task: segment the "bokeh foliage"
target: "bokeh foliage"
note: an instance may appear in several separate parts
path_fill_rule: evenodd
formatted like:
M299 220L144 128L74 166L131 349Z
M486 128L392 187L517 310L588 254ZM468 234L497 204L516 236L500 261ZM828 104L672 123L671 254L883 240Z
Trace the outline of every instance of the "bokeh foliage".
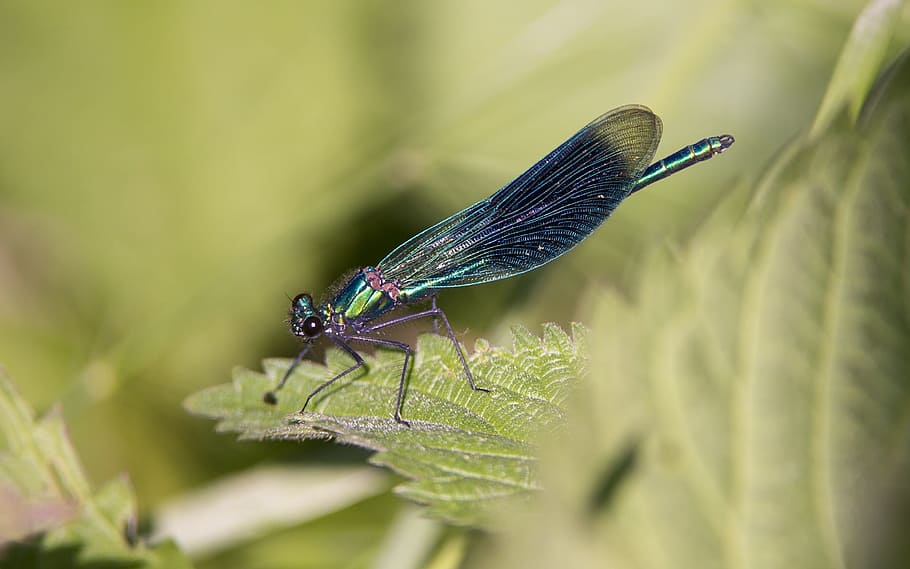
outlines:
M142 509L152 512L164 499L261 460L298 457L297 446L238 444L212 434L208 423L186 416L179 405L187 394L224 380L236 364L255 367L262 357L294 353L282 324L288 295L303 289L318 293L343 271L376 260L405 237L497 188L594 116L621 103L646 103L664 119L666 153L701 136L729 131L739 139L734 151L631 199L595 237L558 263L523 278L447 294L443 304L459 331L505 341L512 324L603 320L603 290L641 299L652 290L639 284L644 252L667 246L674 250L704 222L717 200L756 179L775 180L766 170L787 142L810 127L841 48L863 2L773 1L607 3L598 1L458 2L275 2L248 4L205 1L44 3L10 0L0 3L0 359L25 396L40 410L59 400L91 480L108 480L126 469L132 478ZM320 559L340 559L344 539L310 539L306 526L252 545L271 566L297 566L302 542ZM364 548L377 547L386 526L396 515L396 502L378 499L359 506ZM719 241L743 216L728 206L711 217ZM910 36L904 8L883 57L887 61ZM354 515L349 512L320 521L338 537ZM243 543L233 554L217 559L219 568L243 557ZM673 282L679 269L672 265L653 279ZM736 304L719 299L715 310L736 314ZM749 263L746 249L729 254L739 263ZM665 316L641 310L635 320ZM302 462L321 450L307 445ZM444 543L465 543L457 533Z
M0 567L39 567L49 569L64 569L80 566L126 566L140 568L183 568L191 566L170 541L150 548L136 541L137 516L135 496L127 478L122 475L94 491L67 435L59 408L55 408L38 420L7 377L0 370L0 434L6 444L0 458L0 497L3 507L3 516L0 520Z

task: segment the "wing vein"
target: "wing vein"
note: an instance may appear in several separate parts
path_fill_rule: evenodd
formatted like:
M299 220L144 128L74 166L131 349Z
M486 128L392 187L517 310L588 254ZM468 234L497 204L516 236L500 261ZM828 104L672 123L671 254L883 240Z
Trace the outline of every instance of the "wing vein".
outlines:
M640 106L624 106L607 113L585 127L522 174L488 198L476 203L431 227L398 247L378 264L387 278L396 279L404 290L410 288L425 290L471 285L501 279L534 269L564 254L594 231L628 195L634 183L653 159L661 133L661 120L647 108Z

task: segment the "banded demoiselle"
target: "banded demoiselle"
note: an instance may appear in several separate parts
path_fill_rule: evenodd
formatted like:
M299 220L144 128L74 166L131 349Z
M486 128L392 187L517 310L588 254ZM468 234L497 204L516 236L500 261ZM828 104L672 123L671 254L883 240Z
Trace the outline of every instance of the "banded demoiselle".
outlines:
M263 400L273 405L276 401L275 392L282 388L317 339L324 335L354 359L354 364L314 389L303 403L302 414L316 394L364 365L364 359L349 345L353 342L401 350L404 354L394 413L395 422L409 424L401 416L407 370L413 348L408 344L378 336L379 330L428 316L442 322L472 390L489 391L477 385L445 313L436 304L436 294L443 289L480 284L518 275L539 267L559 257L590 235L626 197L657 181L725 151L735 142L730 134L706 138L688 146L649 166L656 152L662 131L662 122L647 106L629 105L614 109L594 120L492 196L470 206L407 240L375 265L360 269L329 299L317 305L309 294L298 294L291 302L289 325L292 333L306 342L274 391L266 392ZM379 318L399 308L421 301L429 301L430 308L380 322Z

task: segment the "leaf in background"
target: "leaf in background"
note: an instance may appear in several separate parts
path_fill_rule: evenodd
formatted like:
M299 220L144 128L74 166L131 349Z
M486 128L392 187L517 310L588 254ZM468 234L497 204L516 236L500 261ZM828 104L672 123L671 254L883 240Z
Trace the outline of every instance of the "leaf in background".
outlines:
M847 125L796 141L773 165L754 193L733 192L684 253L656 256L644 264L638 304L632 305L610 294L599 297L596 323L590 335L592 379L571 413L574 437L559 441L541 475L548 488L530 521L516 529L505 551L479 566L663 567L902 568L910 563L906 529L910 524L910 191L910 56L904 55L857 126Z
M306 527L309 522L327 517L389 490L390 485L384 473L364 465L334 465L301 467L297 464L259 466L209 482L196 490L174 498L158 508L154 515L155 531L152 538L171 536L185 553L194 557L210 559L255 540L264 541L263 537L292 528ZM310 559L316 556L312 546L307 548Z
M842 51L832 78L815 118L810 134L814 138L828 129L831 123L845 108L849 109L850 119L856 121L869 90L885 58L888 47L900 21L899 16L904 3L900 0L873 0L856 20L846 45Z
M168 543L152 548L130 545L130 536L136 529L136 505L132 488L124 476L115 479L93 493L69 439L59 409L55 409L35 423L32 410L18 395L10 380L0 369L0 428L6 448L0 455L0 531L0 566L20 567L36 565L43 567L70 567L106 563L134 567L189 567L188 561Z
M367 359L368 372L328 390L312 402L312 407L305 415L294 414L311 391L349 364L345 355L337 351L328 352L328 368L308 362L300 366L281 394L278 409L262 403L263 392L274 387L289 365L289 360L267 360L264 374L241 369L235 371L233 383L207 389L187 399L186 406L192 412L219 419L219 430L240 432L243 438L297 439L328 438L378 451L371 460L411 478L395 489L401 496L429 505L432 515L458 524L482 524L486 514L501 502L539 488L535 471L536 450L533 444L537 433L555 430L563 424L565 399L584 367L582 329L575 326L572 339L556 325L546 325L542 340L521 328L514 329L514 348L510 351L479 341L469 363L480 385L492 390L490 394L470 390L448 339L430 335L420 337L402 412L412 425L407 429L391 419L402 361L400 354L382 351Z

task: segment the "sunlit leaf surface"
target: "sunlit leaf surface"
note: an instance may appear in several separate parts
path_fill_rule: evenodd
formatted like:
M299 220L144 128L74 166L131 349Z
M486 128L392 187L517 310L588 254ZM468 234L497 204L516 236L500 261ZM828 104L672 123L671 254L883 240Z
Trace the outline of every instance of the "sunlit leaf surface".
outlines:
M343 353L330 351L327 366L303 364L281 392L278 409L263 404L262 394L276 384L291 362L284 360L267 361L264 374L238 368L233 383L207 389L191 397L185 405L193 412L219 418L219 429L238 432L245 438L309 439L328 438L377 451L371 460L405 475L410 480L395 488L400 495L429 506L434 515L456 523L481 523L495 504L540 488L536 472L537 452L534 443L539 434L556 430L565 423L564 402L584 368L583 330L575 326L572 338L555 325L547 325L541 339L522 328L515 328L513 349L496 348L481 340L468 361L479 385L492 390L488 393L471 391L448 339L425 334L418 342L416 362L408 386L402 415L410 421L410 428L396 423L392 417L402 358L394 352L381 352L366 361L370 371L321 393L305 414L295 413L310 392L333 375L331 370L341 370L350 365Z

